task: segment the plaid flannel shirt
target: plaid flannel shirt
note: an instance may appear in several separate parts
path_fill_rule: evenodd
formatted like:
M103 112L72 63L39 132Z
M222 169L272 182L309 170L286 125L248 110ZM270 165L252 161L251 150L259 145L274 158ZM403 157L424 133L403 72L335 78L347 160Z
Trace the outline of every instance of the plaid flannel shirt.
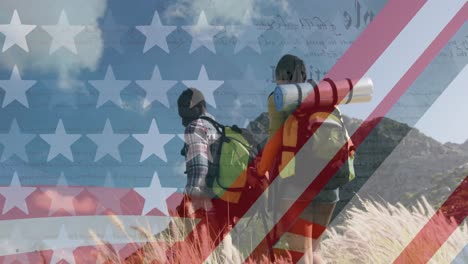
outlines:
M185 157L186 163L187 183L184 191L190 196L214 197L212 190L207 186L206 181L208 177L213 177L213 173L217 171L216 167L218 166L216 163L217 157L214 156L218 151L220 144L219 140L220 134L210 122L202 119L198 119L193 121L186 127L184 136L185 140ZM205 115L215 119L210 115L205 113Z

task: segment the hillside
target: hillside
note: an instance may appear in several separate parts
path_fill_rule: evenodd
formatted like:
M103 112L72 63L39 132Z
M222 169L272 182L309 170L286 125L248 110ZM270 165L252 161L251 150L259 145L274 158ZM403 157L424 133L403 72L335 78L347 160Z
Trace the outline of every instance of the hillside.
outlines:
M392 203L400 202L406 205L412 205L421 194L429 195L432 202L440 204L439 200L448 195L453 188L455 183L460 183L464 173L455 169L468 163L468 141L463 144L457 144L451 143L443 144L407 125L384 117L358 148L355 166L357 178L343 189L340 194L342 201L338 204L335 216L359 190L362 197L380 198ZM248 128L261 140L267 139L268 115L264 113L249 124ZM361 125L368 126L379 120L373 120L363 124L361 120L344 117L344 121L349 131L354 131Z

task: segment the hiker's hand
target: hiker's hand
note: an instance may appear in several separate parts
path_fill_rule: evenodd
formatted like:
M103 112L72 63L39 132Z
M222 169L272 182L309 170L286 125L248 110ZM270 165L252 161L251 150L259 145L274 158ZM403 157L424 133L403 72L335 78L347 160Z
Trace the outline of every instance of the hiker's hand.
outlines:
M254 188L264 190L268 187L269 179L269 175L267 171L264 176L262 175L252 175L252 176L247 178L247 181L248 185Z
M260 185L262 190L264 190L268 188L270 181L270 176L268 171L264 174L266 175L262 178L260 178Z
M269 174L268 170L263 174L261 174L258 168L258 166L255 171L255 176L259 177L260 178L265 178L269 180Z
M194 212L201 210L203 210L208 211L212 206L211 199L207 197L201 196L191 196L191 208L193 211Z
M184 194L182 199L179 205L177 206L177 210L179 217L188 217L192 215L193 215L194 211L192 205L191 198L186 194Z
M257 175L257 182L261 182L263 185L265 182L268 183L270 182L270 178L269 171L266 171L264 175Z
M270 178L269 171L266 171L264 176L267 181L270 182Z
M180 217L198 217L197 213L202 215L212 207L211 199L207 197L190 195L185 194L183 199L181 203L178 207L178 212Z

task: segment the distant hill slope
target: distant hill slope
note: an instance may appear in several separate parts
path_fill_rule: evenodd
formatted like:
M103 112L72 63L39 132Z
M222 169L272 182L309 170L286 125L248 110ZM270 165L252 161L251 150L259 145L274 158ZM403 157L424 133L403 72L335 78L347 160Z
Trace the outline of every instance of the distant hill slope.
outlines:
M468 140L463 144L457 144L451 143L443 144L425 135L418 130L407 125L388 118L383 118L357 150L357 156L355 166L357 178L343 189L340 194L342 200L337 207L336 215L361 188L361 197L379 197L391 203L401 202L406 205L412 205L423 193L435 203L440 203L437 197L445 197L453 190L455 183L459 183L466 173L456 169L468 163ZM249 124L248 128L256 135L259 141L266 140L268 132L268 113L263 113ZM363 122L354 118L344 117L344 121L349 131L355 131ZM365 126L371 125L378 120L373 120L363 124Z

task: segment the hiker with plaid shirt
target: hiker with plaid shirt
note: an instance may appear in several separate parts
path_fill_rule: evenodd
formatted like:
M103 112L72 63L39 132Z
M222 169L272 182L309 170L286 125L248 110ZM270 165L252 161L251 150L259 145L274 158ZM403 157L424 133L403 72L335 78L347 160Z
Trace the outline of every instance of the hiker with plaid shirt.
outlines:
M206 103L203 95L197 88L187 88L179 97L177 102L179 115L182 119L182 123L185 128L184 137L185 142L182 153L185 157L187 181L184 192L184 197L178 208L178 212L180 216L201 219L200 225L206 224L201 229L201 234L199 234L199 240L194 243L200 243L200 249L212 251L213 243L218 239L222 239L230 230L234 220L231 211L230 205L222 200L217 198L208 184L215 179L213 173L218 171L216 162L216 155L220 146L220 134L212 124L199 117L207 116L213 119L215 118L206 111Z

